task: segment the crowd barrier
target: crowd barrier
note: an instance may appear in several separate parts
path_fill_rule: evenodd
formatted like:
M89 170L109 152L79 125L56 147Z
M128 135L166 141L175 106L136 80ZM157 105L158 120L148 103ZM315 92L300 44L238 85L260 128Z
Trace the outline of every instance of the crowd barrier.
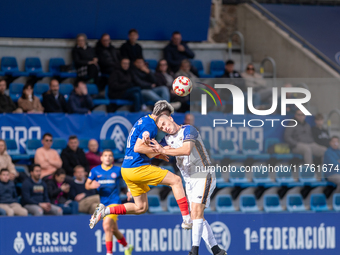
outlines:
M260 213L258 214L207 214L206 219L210 224L219 245L228 251L228 254L246 255L250 254L265 255L317 255L321 254L330 255L339 255L340 236L338 232L340 227L339 213L282 213L272 214ZM0 255L31 254L106 254L104 234L100 223L92 230L88 227L90 215L81 215L77 216L9 217L0 217ZM118 223L128 242L134 245L135 249L134 254L148 255L164 253L168 255L187 254L191 247L191 231L182 230L180 226L182 220L180 214L162 214L152 215L148 214L137 216L120 216ZM211 254L202 239L200 250L201 255ZM114 242L114 254L123 254L122 246Z

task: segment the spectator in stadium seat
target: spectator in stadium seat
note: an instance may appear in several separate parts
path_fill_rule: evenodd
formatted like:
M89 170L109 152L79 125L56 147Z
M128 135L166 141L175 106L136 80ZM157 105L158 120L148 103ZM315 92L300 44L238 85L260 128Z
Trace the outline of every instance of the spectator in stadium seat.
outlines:
M89 164L90 170L94 167L100 165L101 163L100 156L101 158L101 151L100 153L98 149L99 147L97 140L93 139L90 139L88 143L88 147L89 151L85 154L88 162Z
M193 59L195 55L193 51L187 46L187 44L182 41L182 37L180 33L181 32L175 31L172 35L171 40L168 45L164 48L163 53L164 51L164 57L167 61L172 71L175 73L178 71L181 65L183 59Z
M191 64L189 60L185 59L184 58L181 62L180 69L175 73L175 77L181 76L185 76L189 78L194 81L194 80L198 78L197 76L190 71L191 69Z
M5 92L7 85L6 81L4 79L0 79L0 114L3 113L21 113L23 112L21 108L17 108L15 104L9 96L5 94Z
M323 164L327 165L329 170L327 170L329 171L324 173L324 177L329 181L335 183L337 186L336 191L335 189L334 193L340 193L340 172L335 169L340 169L340 156L339 141L339 137L335 136L333 136L330 140L329 144L330 146L327 150L324 155L324 159ZM330 165L332 165L332 169L330 169Z
M316 125L313 127L312 128L312 132L314 140L317 144L327 147L329 146L330 138L328 130L323 127L324 123L324 119L322 114L320 113L316 115L314 120Z
M150 70L145 63L144 59L140 58L138 58L134 61L134 65L132 69L132 72L134 83L141 88L141 93L145 102L150 101L156 102L160 100L165 100L169 102L170 100L170 96L168 88L164 86L157 87L155 78L153 74Z
M22 185L22 205L27 209L29 213L35 216L42 216L43 214L62 215L63 213L62 209L59 207L50 203L50 200L48 196L48 192L46 183L41 179L41 167L37 164L33 164L30 168L30 173L31 177L25 180Z
M78 203L75 201L70 200L69 194L70 190L70 184L66 182L65 183L66 175L65 170L61 168L59 168L54 174L52 179L47 180L46 183L48 188L48 192L51 203L52 204L56 205L62 208L63 212L63 214L77 214L78 212Z
M313 155L319 157L323 157L324 154L327 148L318 144L314 141L310 125L305 121L306 117L301 110L297 110L295 114L295 120L297 121L297 125L294 127L289 127L285 128L284 137L285 141L288 143L291 148L293 153L302 154L304 158L304 163L309 164L313 164ZM292 125L296 124L293 121L291 124Z
M122 58L121 62L120 67L111 74L108 81L108 95L110 99L121 99L130 100L134 101L133 109L134 113L140 111L142 106L143 101L140 87L135 86L133 82L133 77L130 68L130 60L127 58Z
M77 137L78 136L73 135L71 136L70 136L68 140L68 144L66 148L62 150L61 154L61 158L63 162L63 164L62 168L66 171L66 175L73 178L73 176L74 168L78 165L80 165L84 167L86 172L89 173L90 169L89 170L89 165L84 152L80 147L79 149L79 141Z
M71 113L86 114L86 113L90 114L93 107L94 107L92 99L88 92L86 84L82 81L77 81L74 85L74 89L71 93L69 97L68 104L69 102L69 112Z
M88 80L88 83L93 83L97 84L98 82L99 67L98 62L98 58L96 54L95 49L87 44L87 36L84 34L78 34L76 38L76 44L72 51L72 55L75 66L77 70L77 74L79 78Z
M79 165L74 168L74 179L71 183L71 187L69 195L70 195L70 198L77 202L78 202L79 206L78 210L82 213L91 214L95 211L96 206L100 203L100 198L98 194L97 195L95 190L86 190L85 188L85 184L86 180L85 169L81 166Z
M68 109L66 101L64 95L60 94L59 91L59 81L56 79L52 79L49 84L50 90L44 93L43 95L43 99L42 104L44 108L44 112L47 113L67 113Z
M115 70L120 67L120 60L119 52L111 43L110 35L106 33L104 33L101 37L101 39L97 42L96 47L96 54L98 57L98 63L100 67L101 72L105 74L110 74Z
M195 118L193 114L188 113L186 114L185 115L184 121L183 125L194 125L195 123Z
M138 31L135 29L130 29L128 33L128 38L129 38L125 43L121 45L120 52L122 58L127 58L129 59L131 64L138 58L142 58L144 59L143 55L143 51L141 46L137 42L137 41L139 37Z
M18 106L26 113L43 113L44 111L44 109L40 102L39 98L33 95L33 85L27 83L23 88L22 96L18 99Z
M242 78L241 74L238 71L234 70L235 62L232 60L227 60L225 63L225 72L222 77L225 78Z
M253 64L249 63L246 68L246 71L241 74L242 76L245 80L246 87L251 87L253 88L253 92L258 94L260 97L261 102L265 102L267 103L272 101L272 89L268 87L266 82L264 78L260 74L255 72L255 68Z
M41 178L50 178L54 174L57 169L62 167L62 161L57 151L51 148L51 147L53 143L53 136L49 133L45 133L41 141L42 141L43 146L37 149L35 155L34 160L35 164L39 164L41 167Z
M7 152L7 148L6 143L3 139L0 139L0 169L8 169L9 171L10 176L10 180L14 182L15 178L19 176L18 172L17 172L10 156Z
M22 216L27 216L28 214L27 210L21 206L18 202L18 198L15 185L13 181L10 180L10 174L8 169L5 168L0 170L0 208L5 210L8 217L9 216L15 216L13 215Z

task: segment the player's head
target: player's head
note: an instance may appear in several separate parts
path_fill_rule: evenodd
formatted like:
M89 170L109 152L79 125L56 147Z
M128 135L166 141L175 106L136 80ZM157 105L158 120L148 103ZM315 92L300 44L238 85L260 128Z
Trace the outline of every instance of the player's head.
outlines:
M108 149L105 149L102 154L101 158L100 158L103 165L105 166L109 166L113 164L114 158L112 150Z
M0 170L0 181L6 183L9 181L10 177L9 170L6 168L4 168Z
M38 164L32 164L29 169L30 174L32 179L36 181L39 181L41 176L41 166Z
M174 109L170 103L169 103L165 100L160 100L155 103L154 108L152 114L157 117L161 115L161 114L169 116L174 113Z
M168 116L164 114L159 116L158 116L156 120L156 124L159 129L164 132L168 134L173 134L177 132L179 126L176 124L171 116Z
M77 165L74 169L74 175L75 179L79 180L80 181L84 180L85 176L85 170L83 166L79 165Z

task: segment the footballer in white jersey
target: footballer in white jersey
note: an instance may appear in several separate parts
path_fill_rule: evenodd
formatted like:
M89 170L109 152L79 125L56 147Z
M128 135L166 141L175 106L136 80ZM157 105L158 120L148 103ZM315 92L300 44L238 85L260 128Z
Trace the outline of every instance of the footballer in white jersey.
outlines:
M210 227L208 223L204 218L204 209L210 206L210 198L216 186L216 178L209 172L210 168L211 162L200 135L196 128L190 125L186 125L180 126L176 124L171 116L161 115L156 118L156 124L159 129L167 134L160 143L153 139L150 145L156 151L162 154L176 157L177 165L181 172L185 181L186 192L188 197L191 213L191 218L193 219L192 238L192 249L188 255L198 255L198 248L202 237L211 249L214 255L226 255L225 251L219 248Z

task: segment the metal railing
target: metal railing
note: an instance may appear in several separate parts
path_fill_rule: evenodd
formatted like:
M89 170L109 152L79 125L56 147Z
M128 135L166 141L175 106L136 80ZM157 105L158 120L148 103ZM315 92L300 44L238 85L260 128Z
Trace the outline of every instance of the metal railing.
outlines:
M267 15L275 24L280 26L287 30L287 32L291 38L293 36L292 35L301 43L303 47L306 47L311 51L318 57L325 62L336 71L340 73L340 66L339 66L335 63L323 53L306 40L301 36L282 21L262 6L256 1L254 0L250 0L250 2L256 6L260 11L263 15Z
M331 111L327 116L326 121L329 134L331 131L331 117L334 113L335 114L339 117L340 120L340 111L339 109L335 109ZM340 126L338 126L338 129L340 129Z
M272 78L275 79L276 79L277 75L277 69L275 60L271 57L266 57L261 61L260 66L260 72L262 76L263 76L265 72L264 71L264 63L266 62L270 62L272 66Z
M244 71L243 67L244 69L244 37L242 33L238 31L234 31L229 37L228 44L228 58L231 59L232 59L232 38L235 34L236 35L239 37L241 45L241 63L240 70Z

